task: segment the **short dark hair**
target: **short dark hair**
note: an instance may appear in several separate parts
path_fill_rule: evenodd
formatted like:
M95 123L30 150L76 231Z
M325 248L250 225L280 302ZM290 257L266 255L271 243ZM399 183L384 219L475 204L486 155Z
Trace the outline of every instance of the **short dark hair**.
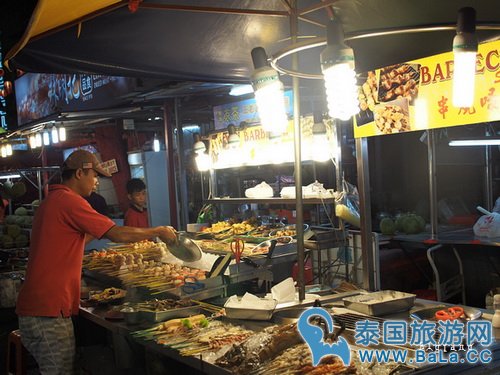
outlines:
M137 178L132 178L134 179L130 179L127 183L127 193L130 194L140 192L146 189L146 185L145 184L141 179Z

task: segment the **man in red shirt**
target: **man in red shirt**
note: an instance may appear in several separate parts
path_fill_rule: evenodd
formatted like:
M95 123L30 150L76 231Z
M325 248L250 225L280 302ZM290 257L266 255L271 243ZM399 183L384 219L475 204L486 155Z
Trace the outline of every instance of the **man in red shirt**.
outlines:
M146 192L146 186L142 180L137 178L133 178L127 182L127 189L128 197L130 202L130 206L125 214L124 221L124 226L130 226L134 227L145 228L149 227L148 212L147 214L146 203L147 199Z
M23 343L37 361L41 374L72 374L74 370L75 344L71 315L78 315L79 307L81 271L85 243L93 239L105 237L115 242L129 243L157 237L166 242L175 241L175 232L172 227L137 228L116 226L112 220L96 212L83 197L90 195L97 182L98 175L110 177L93 154L83 150L77 150L68 157L62 167L62 184L50 186L48 195L39 206L32 225L31 243L25 281L19 293L16 310L19 317L19 326Z

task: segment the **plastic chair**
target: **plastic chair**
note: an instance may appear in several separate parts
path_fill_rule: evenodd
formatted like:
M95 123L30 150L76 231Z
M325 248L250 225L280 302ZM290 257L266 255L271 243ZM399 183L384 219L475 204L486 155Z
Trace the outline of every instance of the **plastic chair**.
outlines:
M430 247L427 251L427 257L433 270L435 279L437 299L439 301L446 301L456 295L461 294L461 303L465 305L466 304L465 285L462 261L456 249L452 246L453 253L457 261L458 269L458 274L455 275L446 280L442 280L442 278L437 267L434 257L437 250L442 248L441 244Z
M26 365L25 360L27 359L28 353L21 341L21 336L19 330L15 330L9 333L8 339L7 358L6 364L7 374L22 375L26 375Z

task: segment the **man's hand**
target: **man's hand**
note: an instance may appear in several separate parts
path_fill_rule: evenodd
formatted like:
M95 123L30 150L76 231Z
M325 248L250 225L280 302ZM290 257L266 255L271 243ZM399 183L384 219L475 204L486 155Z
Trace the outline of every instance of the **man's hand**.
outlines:
M160 226L162 227L157 227L158 231L159 229L158 236L161 240L167 244L171 244L176 242L177 241L177 237L176 232L174 228L170 226Z

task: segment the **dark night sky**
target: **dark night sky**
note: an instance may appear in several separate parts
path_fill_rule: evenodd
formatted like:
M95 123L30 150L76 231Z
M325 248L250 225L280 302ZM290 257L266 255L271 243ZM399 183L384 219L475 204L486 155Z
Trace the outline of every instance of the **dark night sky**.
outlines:
M10 49L22 36L34 8L36 4L36 0L2 0L0 6L0 30L2 33L2 44L4 53Z

